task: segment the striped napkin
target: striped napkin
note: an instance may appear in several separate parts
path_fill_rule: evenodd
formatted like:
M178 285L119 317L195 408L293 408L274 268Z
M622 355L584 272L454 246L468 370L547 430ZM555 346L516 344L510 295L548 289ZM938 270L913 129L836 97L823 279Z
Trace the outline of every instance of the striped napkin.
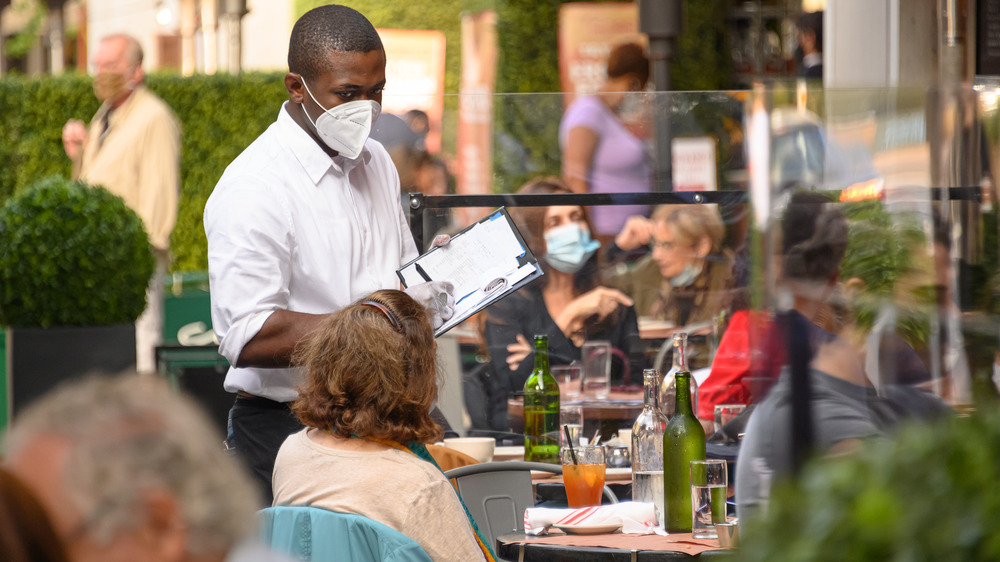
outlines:
M638 534L665 534L662 530L658 530L655 524L655 508L653 502L620 502L622 503L580 508L526 508L524 516L524 531L526 535L541 535L554 525L568 525L589 526L621 524L623 533Z

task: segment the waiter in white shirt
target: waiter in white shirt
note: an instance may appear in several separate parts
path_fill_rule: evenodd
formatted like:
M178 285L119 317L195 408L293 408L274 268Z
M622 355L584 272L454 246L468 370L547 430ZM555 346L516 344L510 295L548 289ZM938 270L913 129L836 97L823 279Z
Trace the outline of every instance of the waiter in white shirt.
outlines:
M232 365L225 380L225 389L238 394L231 415L231 436L237 451L263 485L269 503L274 459L284 438L303 427L288 409L303 373L289 364L295 347L327 315L378 289L399 288L395 270L418 254L399 204L399 177L384 147L367 137L380 111L387 59L379 37L371 23L359 12L341 5L325 5L305 13L292 29L285 82L289 96L274 123L229 165L205 206L204 221L207 236L213 325L220 340L220 352ZM427 306L438 323L451 316L454 302L448 283L429 283L407 291Z

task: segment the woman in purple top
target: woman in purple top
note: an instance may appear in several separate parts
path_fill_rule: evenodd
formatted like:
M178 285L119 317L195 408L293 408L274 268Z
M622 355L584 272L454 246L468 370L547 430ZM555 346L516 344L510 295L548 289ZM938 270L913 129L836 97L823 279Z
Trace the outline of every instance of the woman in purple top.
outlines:
M559 133L563 160L563 179L574 192L614 193L650 191L652 179L650 158L643 142L629 131L619 116L626 98L626 92L644 91L649 75L649 62L640 44L629 43L615 46L609 55L606 80L595 95L578 98L572 103L564 114ZM598 236L610 237L618 234L628 217L634 215L648 215L648 206L604 206L591 209L594 226Z

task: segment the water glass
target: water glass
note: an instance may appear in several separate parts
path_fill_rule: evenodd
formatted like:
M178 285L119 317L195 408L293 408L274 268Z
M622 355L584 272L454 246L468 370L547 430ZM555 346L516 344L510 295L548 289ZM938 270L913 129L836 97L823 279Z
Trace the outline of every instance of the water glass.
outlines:
M561 458L563 470L563 478L569 507L574 508L600 505L605 481L606 466L605 461L605 451L603 446L574 446L572 450L568 447L561 448Z
M563 447L567 447L566 437L567 429L574 446L579 445L583 430L584 420L583 407L579 405L573 405L565 404L560 406L560 442Z
M560 391L560 399L566 401L573 400L579 397L581 393L582 377L582 368L579 364L555 366L551 367L551 372L558 384Z
M714 428L716 432L746 410L746 406L742 404L716 404L714 407Z
M611 343L603 340L585 341L581 349L581 354L583 373L583 392L586 397L601 400L606 399L610 391Z
M715 523L726 523L726 504L728 484L726 461L712 459L691 461L690 466L693 538L700 539L717 539Z

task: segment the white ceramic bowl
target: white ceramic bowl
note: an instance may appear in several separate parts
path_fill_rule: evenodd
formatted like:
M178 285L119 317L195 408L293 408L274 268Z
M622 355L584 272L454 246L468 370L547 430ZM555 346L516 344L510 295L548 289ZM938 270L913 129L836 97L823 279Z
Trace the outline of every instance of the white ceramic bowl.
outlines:
M619 429L617 433L619 439L623 445L631 446L631 433L632 433L631 429Z
M471 456L480 462L488 462L492 461L495 444L495 440L491 437L460 437L458 438L448 438L444 439L444 446Z

